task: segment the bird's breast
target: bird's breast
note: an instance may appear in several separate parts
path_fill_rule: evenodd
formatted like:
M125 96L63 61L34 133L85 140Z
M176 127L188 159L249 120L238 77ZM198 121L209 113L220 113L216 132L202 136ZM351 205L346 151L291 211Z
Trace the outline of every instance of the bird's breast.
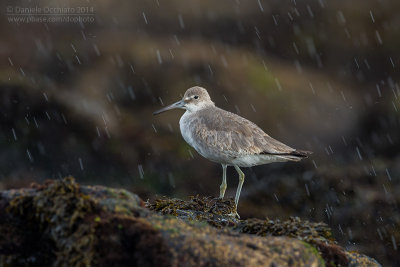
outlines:
M187 143L193 147L196 148L195 141L193 138L193 130L190 126L190 122L191 122L190 116L188 113L188 111L186 111L180 119L179 123L182 136Z
M185 113L180 120L180 128L182 136L186 142L196 150L199 154L208 159L214 162L221 163L227 163L232 158L223 151L218 150L213 142L207 142L214 139L209 136L203 132L199 129L198 120L196 120L196 115L192 113L187 114Z

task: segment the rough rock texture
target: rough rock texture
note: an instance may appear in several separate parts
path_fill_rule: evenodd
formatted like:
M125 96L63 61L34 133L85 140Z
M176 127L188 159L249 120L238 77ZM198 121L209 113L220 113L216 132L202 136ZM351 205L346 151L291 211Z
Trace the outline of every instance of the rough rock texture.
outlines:
M121 189L113 189L100 186L80 186L71 177L61 180L48 182L43 185L34 185L28 189L9 190L0 192L0 266L7 266L160 266L347 266L380 266L375 260L366 256L347 252L341 247L336 245L329 228L325 224L302 221L298 218L291 218L287 221L260 220L256 219L240 220L227 215L232 212L232 200L221 201L217 199L193 197L188 201L172 199L159 199L152 203L145 203L136 195Z

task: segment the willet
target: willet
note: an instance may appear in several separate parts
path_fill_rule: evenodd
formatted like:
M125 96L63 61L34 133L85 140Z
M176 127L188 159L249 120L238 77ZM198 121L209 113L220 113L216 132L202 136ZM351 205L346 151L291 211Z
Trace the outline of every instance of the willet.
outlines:
M236 211L245 176L239 167L250 167L274 162L299 161L312 152L294 149L272 138L254 123L244 118L232 113L219 108L212 102L207 90L201 87L195 86L187 90L184 95L182 100L161 109L153 113L155 115L165 111L178 108L187 110L179 120L181 134L185 141L204 157L212 161L222 165L223 173L222 182L220 188L220 198L223 198L227 187L226 176L226 172L227 166L233 166L239 175L239 182L235 197L235 203Z

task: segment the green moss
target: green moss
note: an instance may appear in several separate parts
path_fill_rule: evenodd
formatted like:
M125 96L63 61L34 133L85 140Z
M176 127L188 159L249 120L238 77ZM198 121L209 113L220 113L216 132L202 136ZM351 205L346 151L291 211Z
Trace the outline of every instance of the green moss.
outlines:
M110 214L118 214L118 216L123 216L135 214L140 214L141 208L141 201L137 196L122 189L114 189L96 186L97 187L81 187L71 176L64 179L47 182L44 186L39 186L34 194L28 194L24 193L12 199L9 204L7 212L23 221L28 223L27 227L37 227L38 230L31 229L32 231L39 231L42 238L50 239L54 246L50 248L48 254L55 254L54 265L66 265L70 266L83 265L89 265L93 264L96 252L96 247L99 242L96 232L101 225L107 223L110 219ZM65 262L67 258L69 262Z
M332 233L330 228L326 224L322 223L315 223L304 221L297 217L291 217L287 220L283 221L266 219L267 220L253 219L249 219L241 221L236 227L236 230L242 233L257 234L255 235L264 236L270 235L277 236L286 236L296 238L310 243L317 242L332 242L334 241Z
M200 227L199 222L204 224L205 226L210 225L216 228L227 230L228 232L243 233L265 237L272 236L280 236L294 238L299 240L314 254L322 261L321 265L332 266L345 266L348 262L345 252L341 247L337 246L330 227L324 223L316 223L302 220L297 217L291 217L287 220L256 219L238 220L229 216L234 210L234 203L232 199L228 200L221 200L216 198L195 196L186 201L178 199L170 199L166 198L158 199L153 203L146 203L147 207L152 210L175 217L179 218L196 225L197 229ZM276 247L272 247L272 252L281 253L281 248Z
M62 254L57 258L70 259L67 265L87 264L91 264L94 253L93 247L96 240L95 230L91 224L81 224L89 212L90 214L93 210L93 203L89 200L89 196L80 192L79 187L71 176L67 178L50 184L41 190L34 196L30 196L22 195L12 200L8 208L8 212L24 217L26 221L36 221L39 225L39 229L43 230L47 229L47 233L57 246L55 250ZM64 261L55 261L56 265L61 265Z
M235 208L233 199L222 200L218 198L206 197L192 196L189 201L186 201L178 199L167 199L169 198L156 199L154 203L147 203L146 206L150 209L161 213L165 215L171 215L188 221L207 222L208 224L218 228L223 228L229 225L235 224L238 220L234 217L229 215L235 213Z
M311 253L312 254L319 258L320 264L321 266L325 266L325 262L317 248L308 243L304 241L302 241L303 244Z
M172 199L166 198L156 199L154 203L147 203L146 205L149 209L160 212L164 214L171 214L176 216L178 213L178 211L184 211L203 212L218 215L226 215L234 212L235 210L233 200L234 199L222 200L218 198L206 197L202 197L198 196L191 196L189 201L186 201L178 199Z
M98 186L80 186L71 177L61 180L51 181L41 186L37 185L31 189L11 190L0 193L0 212L6 213L4 217L0 217L0 235L5 237L0 242L0 249L11 247L7 254L0 256L0 265L23 266L30 265L33 258L39 266L60 265L77 266L96 265L107 266L111 265L130 266L142 263L150 266L173 265L176 259L187 258L189 266L206 266L213 262L223 266L236 262L242 265L254 266L276 264L280 266L293 262L301 266L347 266L350 257L353 263L362 260L368 263L375 263L370 259L351 255L335 244L330 229L326 224L307 222L295 217L285 221L250 219L241 221L230 216L234 209L233 199L224 200L208 197L193 196L187 201L163 198L151 203L144 204L139 197L121 189L114 189ZM145 208L145 204L150 209L163 214L158 214ZM272 236L283 236L278 238Z

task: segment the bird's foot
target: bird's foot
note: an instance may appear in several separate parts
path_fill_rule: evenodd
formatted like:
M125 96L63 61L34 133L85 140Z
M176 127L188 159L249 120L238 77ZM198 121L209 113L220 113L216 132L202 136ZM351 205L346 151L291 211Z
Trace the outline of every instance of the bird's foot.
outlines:
M232 213L228 214L227 215L236 219L240 219L240 217L238 213L236 212L238 211L233 211L235 212L230 212Z

